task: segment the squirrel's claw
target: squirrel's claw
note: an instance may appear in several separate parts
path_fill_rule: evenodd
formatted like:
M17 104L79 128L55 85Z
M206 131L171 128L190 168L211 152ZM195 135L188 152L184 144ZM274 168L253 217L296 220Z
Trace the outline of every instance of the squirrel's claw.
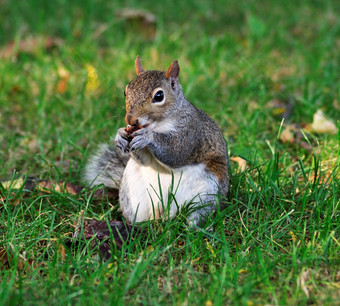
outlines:
M138 136L136 137L131 141L130 146L130 152L140 149L144 148L146 147L148 143L141 137L143 136Z
M115 139L115 145L122 151L126 153L127 152L129 152L129 142L127 139L128 135L124 128L120 128L117 132Z
M130 152L140 149L142 149L146 147L152 140L153 136L151 131L146 128L143 128L137 131L132 134L133 139L132 140L130 143Z

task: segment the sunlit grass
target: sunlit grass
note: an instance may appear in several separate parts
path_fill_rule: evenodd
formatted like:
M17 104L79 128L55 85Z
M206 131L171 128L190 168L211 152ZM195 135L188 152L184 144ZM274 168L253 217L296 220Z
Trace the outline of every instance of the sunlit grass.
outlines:
M3 266L0 258L0 301L4 304L68 303L72 304L135 303L148 304L294 304L301 303L332 304L339 299L340 269L339 180L340 134L316 134L309 129L316 111L320 109L335 123L339 120L339 43L340 23L335 12L340 8L336 1L313 2L257 3L194 1L180 2L138 2L73 1L64 6L61 1L48 2L36 0L19 4L12 0L0 5L0 20L4 30L0 35L1 49L6 50L10 42L35 41L33 49L22 50L0 60L0 180L5 181L27 176L80 183L85 162L98 144L108 141L124 123L124 87L135 75L133 64L136 54L140 54L145 69L166 69L173 59L178 59L181 69L180 79L187 98L214 118L228 141L230 156L241 156L247 162L245 171L240 171L236 162L231 163L232 178L227 209L218 212L209 225L215 230L194 230L187 226L185 216L181 215L173 220L148 222L142 225L143 232L114 253L110 262L103 262L92 242L72 237L76 227L89 219L108 220L121 219L117 203L104 198L98 201L91 194L73 195L57 192L45 193L0 187L0 251L5 249L12 262ZM158 22L155 39L147 38L139 29L116 17L117 10L124 7L144 8L155 14ZM279 138L285 127L293 124L305 131L299 140L285 143ZM46 50L43 37L59 38L57 46ZM292 112L282 122L282 114L291 102ZM301 145L303 140L312 147Z

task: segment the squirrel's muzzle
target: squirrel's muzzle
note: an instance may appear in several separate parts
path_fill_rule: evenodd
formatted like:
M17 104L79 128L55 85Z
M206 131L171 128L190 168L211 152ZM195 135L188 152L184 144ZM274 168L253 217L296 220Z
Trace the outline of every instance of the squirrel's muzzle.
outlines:
M138 118L135 117L129 114L126 114L125 119L125 121L127 125L136 126L138 123Z

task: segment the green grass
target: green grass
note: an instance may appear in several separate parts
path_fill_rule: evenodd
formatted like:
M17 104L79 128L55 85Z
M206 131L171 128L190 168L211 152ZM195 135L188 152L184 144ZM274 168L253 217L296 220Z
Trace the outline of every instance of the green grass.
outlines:
M194 231L187 226L182 215L173 220L151 222L143 225L145 232L116 252L110 262L103 262L90 242L72 240L72 234L83 213L84 219L120 220L116 202L54 192L49 194L19 190L0 190L5 200L0 206L0 248L4 248L14 256L10 266L0 268L0 304L114 304L121 302L128 304L283 304L336 304L340 298L340 182L339 178L340 148L340 134L307 134L313 149L307 152L299 143L282 143L279 135L286 124L297 124L304 128L313 121L313 115L319 108L340 127L339 89L340 7L338 1L249 1L185 1L180 4L173 1L127 1L83 1L1 1L0 6L0 45L4 48L10 43L42 37L56 37L62 39L60 45L48 51L38 41L32 50L0 59L0 177L2 182L26 175L42 178L80 183L83 169L87 159L99 143L107 142L124 123L124 87L134 76L133 62L137 54L141 55L143 66L148 69L166 69L173 59L178 59L181 67L180 79L187 98L216 120L228 141L230 154L247 159L247 170L239 173L236 163L231 162L232 180L227 206L211 223L215 231ZM147 39L137 27L115 17L117 10L125 7L142 8L154 13L157 19L157 32L154 40ZM293 111L282 127L280 113L268 101L277 100L284 104L293 101ZM99 88L94 92L86 91L87 65L93 66L98 73ZM70 73L65 93L58 92L57 87L61 78L57 70L63 67Z

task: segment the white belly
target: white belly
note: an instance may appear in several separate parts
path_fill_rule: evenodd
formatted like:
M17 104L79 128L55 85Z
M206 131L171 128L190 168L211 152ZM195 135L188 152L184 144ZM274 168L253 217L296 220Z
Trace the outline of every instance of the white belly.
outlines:
M121 188L127 188L125 191L129 199L129 205L128 210L133 213L132 220L134 219L138 222L144 221L149 219L158 218L162 215L166 217L173 217L176 213L178 207L182 207L190 202L198 204L209 202L216 202L215 198L218 192L217 179L215 175L206 171L204 164L186 166L181 168L169 170L163 167L158 164L153 167L140 165L135 160L131 158L126 167L124 174L127 184L122 185ZM121 208L124 209L124 204Z

